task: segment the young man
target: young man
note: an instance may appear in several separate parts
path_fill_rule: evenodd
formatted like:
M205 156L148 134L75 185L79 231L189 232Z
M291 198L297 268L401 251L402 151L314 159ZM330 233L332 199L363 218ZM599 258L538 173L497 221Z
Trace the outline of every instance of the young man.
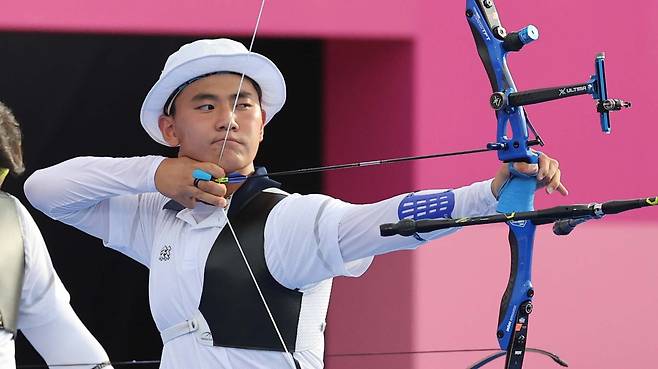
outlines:
M15 369L14 352L14 337L20 329L48 365L66 365L73 368L110 368L108 356L100 345L79 319L69 304L69 295L56 273L54 269L45 244L40 232L30 214L16 198L0 190L0 369ZM0 187L9 172L19 175L25 170L22 158L21 131L12 113L4 104L0 103ZM71 366L67 364L88 364Z
M146 157L124 158L76 158L35 173L26 183L25 191L34 206L52 217L102 239L104 244L129 256L150 269L149 287L151 311L164 343L161 368L323 368L325 320L333 276L359 276L365 272L375 255L414 247L453 231L439 231L414 237L379 237L378 225L408 217L408 212L427 218L478 216L495 212L496 195L509 176L505 165L493 179L450 191L438 190L404 194L374 204L354 205L322 195L290 195L277 188L279 184L265 177L253 177L242 183L221 184L193 179L193 170L201 169L220 179L230 172L248 175L265 173L265 169L254 167L253 161L264 134L264 127L282 107L285 100L285 80L275 65L267 58L247 51L242 44L226 39L197 41L183 46L168 58L162 74L143 102L141 123L152 138L163 145L179 147L179 158ZM538 175L539 183L565 194L556 161L541 154ZM425 201L428 206L424 216L418 207L407 205ZM526 172L538 171L536 167L521 164L517 169ZM257 290L251 276L259 282Z

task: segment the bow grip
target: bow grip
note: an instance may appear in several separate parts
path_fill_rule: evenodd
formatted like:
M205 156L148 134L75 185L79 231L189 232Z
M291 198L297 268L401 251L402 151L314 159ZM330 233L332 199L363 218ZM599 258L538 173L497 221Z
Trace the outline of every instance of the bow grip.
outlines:
M508 221L509 230L509 240L511 257L510 274L507 287L501 299L497 335L501 349L507 351L507 368L521 368L527 336L528 317L532 309L532 298L534 294L531 279L532 251L536 226L533 221ZM496 211L503 213L509 213L534 210L534 194L537 187L537 182L535 176L521 173L514 168L513 163L509 163L510 179L501 190L499 204ZM536 156L530 159L536 162Z
M519 172L514 166L514 163L507 163L511 177L503 186L500 191L499 198L499 203L496 210L500 213L509 213L523 211L530 211L534 210L534 196L537 186L536 175L530 175ZM537 163L537 154L529 159L533 163Z

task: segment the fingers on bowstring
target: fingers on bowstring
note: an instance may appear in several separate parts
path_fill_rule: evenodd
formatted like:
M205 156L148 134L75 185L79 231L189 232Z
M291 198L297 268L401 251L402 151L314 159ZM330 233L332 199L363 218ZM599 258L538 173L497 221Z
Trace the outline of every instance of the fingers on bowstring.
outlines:
M195 197L190 196L186 196L181 199L177 199L176 201L178 201L182 205L187 208L192 209L196 206L196 201Z
M204 191L199 189L195 196L196 200L205 203L209 205L220 207L225 207L227 203L226 204L226 199L221 196L218 196Z
M208 173L214 178L221 178L226 176L225 171L218 165L214 163L206 162L199 162L201 163L197 163L197 167L202 170Z
M202 191L211 195L219 197L224 197L227 191L225 184L220 184L213 181L206 181L200 180L195 183L197 183L196 187Z

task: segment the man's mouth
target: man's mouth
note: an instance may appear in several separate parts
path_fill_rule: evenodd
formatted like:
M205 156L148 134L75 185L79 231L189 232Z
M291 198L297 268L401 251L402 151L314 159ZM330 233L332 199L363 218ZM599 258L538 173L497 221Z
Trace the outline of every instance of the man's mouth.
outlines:
M218 139L213 141L212 144L216 144L218 143L223 145L226 140L226 143L231 143L229 142L237 143L239 144L240 142L232 138L226 138L226 139L222 137L223 138Z

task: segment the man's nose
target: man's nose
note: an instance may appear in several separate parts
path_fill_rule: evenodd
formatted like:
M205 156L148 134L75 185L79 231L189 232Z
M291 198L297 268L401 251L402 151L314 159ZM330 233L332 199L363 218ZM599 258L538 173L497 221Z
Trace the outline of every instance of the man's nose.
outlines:
M223 107L216 124L216 128L219 130L237 130L239 127L235 119L235 115L233 111L232 112L232 107Z

